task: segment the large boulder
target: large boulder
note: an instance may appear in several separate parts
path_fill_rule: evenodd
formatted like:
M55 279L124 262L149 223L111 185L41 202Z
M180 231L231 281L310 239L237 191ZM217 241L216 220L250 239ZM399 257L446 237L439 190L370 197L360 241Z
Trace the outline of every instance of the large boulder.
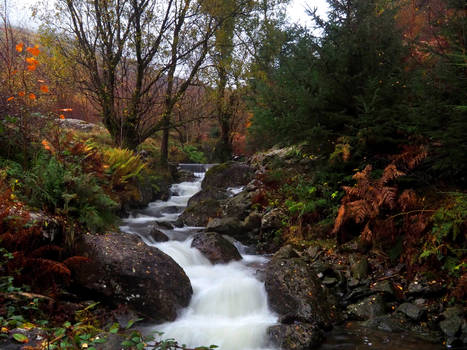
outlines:
M104 235L84 235L77 243L76 254L87 257L90 261L71 265L74 280L77 285L94 294L113 302L125 303L146 316L157 321L171 321L175 319L179 309L188 306L192 293L192 289L189 279L181 267L170 257L156 248L145 245L140 238L135 235L116 233L112 233Z
M268 294L268 300L269 304L274 311L280 315L281 322L289 324L295 321L319 325L322 328L327 329L331 327L332 322L336 317L334 309L327 303L325 294L320 282L314 271L309 264L300 258L293 258L283 259L274 257L267 265L265 276L265 287Z
M188 201L188 205L177 221L188 226L206 226L210 219L218 217L221 215L222 211L221 205L223 200L229 197L225 189L209 188L201 191L196 194Z
M269 327L268 334L270 339L273 344L283 350L307 350L317 348L321 343L324 337L323 332L315 325L299 322L295 322L291 324L282 324Z
M192 242L191 247L197 248L205 256L213 263L225 263L229 262L233 260L241 260L242 258L236 247L229 241L221 235L217 233L213 232L202 232L195 235Z
M120 210L122 214L126 214L130 213L132 209L141 209L146 207L151 202L158 200L167 200L170 196L170 188L172 179L167 177L160 177L156 178L148 176L146 177L142 177L136 180L134 192L131 198L121 198L121 206Z
M244 220L248 216L251 211L252 203L252 193L247 191L242 191L236 195L226 200L223 205L223 211L224 215L238 218L240 220Z
M241 221L234 217L225 217L221 218L215 218L209 221L206 228L210 231L216 232L221 234L225 234L240 240L240 239L243 234L243 227Z
M208 170L201 185L202 189L189 200L187 207L178 220L178 224L183 224L191 226L206 226L211 219L223 216L230 216L239 217L242 221L248 214L247 209L251 207L251 195L243 192L231 198L231 194L226 188L242 186L248 184L253 178L254 174L253 169L243 163L233 162L229 162L214 166Z
M229 162L217 165L211 168L207 171L202 183L202 189L206 189L211 187L222 188L235 187L242 186L247 184L253 179L254 175L254 171L251 167L244 163L234 162Z
M252 211L251 192L243 191L238 194L226 200L221 203L222 217L210 220L207 225L208 230L231 236L245 244L249 244L255 241L260 229L261 223L261 216L258 212Z

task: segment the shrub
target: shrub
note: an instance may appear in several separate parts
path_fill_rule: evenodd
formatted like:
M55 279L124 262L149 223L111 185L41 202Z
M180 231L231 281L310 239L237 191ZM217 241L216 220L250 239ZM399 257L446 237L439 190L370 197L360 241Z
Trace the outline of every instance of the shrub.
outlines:
M467 268L467 264L465 242L465 233L467 230L467 194L457 192L453 193L449 193L449 202L437 210L432 217L433 221L433 227L424 244L422 252L419 259L423 259L434 256L443 264L443 268L451 275L458 276Z

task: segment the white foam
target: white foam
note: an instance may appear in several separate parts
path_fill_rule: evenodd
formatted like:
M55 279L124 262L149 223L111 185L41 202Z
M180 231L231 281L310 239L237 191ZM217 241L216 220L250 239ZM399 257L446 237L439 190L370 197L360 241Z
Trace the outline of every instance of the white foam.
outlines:
M268 308L264 284L255 278L255 271L247 265L265 263L267 259L260 256L247 254L247 247L237 242L233 242L242 254L243 260L226 264L213 264L196 249L191 247L192 237L181 241L173 240L156 244L152 239L141 235L146 244L156 247L173 258L185 271L191 282L193 289L193 295L188 307L182 310L176 321L153 326L154 331L163 332L163 339L172 338L189 347L216 345L222 350L270 350L266 345L266 329L277 322L277 317ZM173 185L171 189L174 194L167 202L159 201L150 203L144 215L139 214L124 220L125 226L120 227L122 231L136 235L142 224L158 221L175 221L180 213L161 213L164 208L176 206L185 207L189 199L201 189L201 183L204 173L197 173L195 182L184 182ZM194 227L184 227L171 230L161 230L171 238L188 235L200 228ZM238 194L243 188L229 188L231 195ZM158 216L152 216L147 213L153 213Z

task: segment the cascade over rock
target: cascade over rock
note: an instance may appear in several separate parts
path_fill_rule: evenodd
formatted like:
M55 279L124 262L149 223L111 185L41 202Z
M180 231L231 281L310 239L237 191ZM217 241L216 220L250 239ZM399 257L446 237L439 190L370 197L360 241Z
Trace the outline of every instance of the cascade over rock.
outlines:
M85 235L77 244L77 252L81 255L88 257L89 261L73 268L73 276L76 283L83 288L116 302L128 303L131 307L148 317L158 321L167 321L175 319L180 308L187 306L193 293L190 281L181 267L169 256L158 249L147 245L136 235L117 233L102 235Z
M205 177L202 182L201 187L201 191L194 195L189 201L187 207L178 220L181 223L191 226L206 226L211 219L220 217L226 215L223 211L223 205L226 200L228 201L231 194L227 189L246 185L253 179L254 173L253 169L244 163L232 162L227 162L213 167L208 170ZM251 205L250 201L248 199L248 205Z

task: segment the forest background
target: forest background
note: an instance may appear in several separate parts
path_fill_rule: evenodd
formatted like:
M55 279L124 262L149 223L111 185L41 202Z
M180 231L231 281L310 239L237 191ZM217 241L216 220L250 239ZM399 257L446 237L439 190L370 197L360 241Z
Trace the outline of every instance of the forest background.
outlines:
M65 262L70 256L75 238L84 232L103 232L115 222L125 203L137 199L139 183L148 178L153 184L170 176L170 162L221 162L274 147L290 146L291 156L312 163L314 171L292 175L279 165L266 175L264 193L255 199L257 205L269 209L280 208L285 214L283 228L269 238L272 251L285 242L306 242L329 238L339 245L357 237L363 246L380 248L392 261L405 262L409 274L428 271L450 282L453 298L463 299L467 288L465 236L467 215L467 47L466 6L463 0L354 0L329 0L327 18L310 8L306 12L312 25L308 28L288 23L284 14L287 2L278 0L172 0L82 1L58 0L54 9L33 11L38 30L13 27L5 1L1 7L0 66L0 183L2 190L0 210L5 289L24 282L51 291L71 274ZM30 212L40 211L52 216L64 233L60 242L50 246L37 239L41 229L30 224ZM101 125L90 132L67 129L77 119ZM22 267L23 275L10 279Z

